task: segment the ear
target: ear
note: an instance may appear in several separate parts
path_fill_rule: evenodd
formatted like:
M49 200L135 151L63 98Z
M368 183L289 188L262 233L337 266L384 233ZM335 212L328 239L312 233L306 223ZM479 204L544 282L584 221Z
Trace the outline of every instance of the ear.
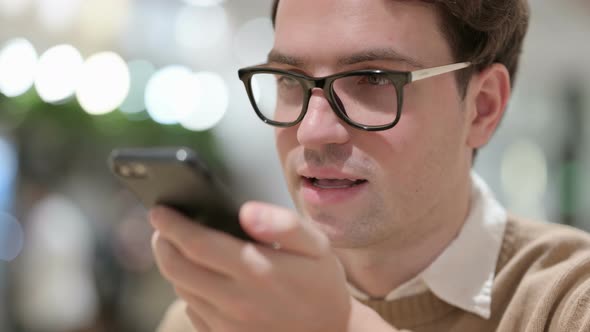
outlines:
M477 149L488 143L501 120L506 108L511 92L510 74L504 65L495 63L473 77L468 94L471 101L469 132L466 143L470 148Z

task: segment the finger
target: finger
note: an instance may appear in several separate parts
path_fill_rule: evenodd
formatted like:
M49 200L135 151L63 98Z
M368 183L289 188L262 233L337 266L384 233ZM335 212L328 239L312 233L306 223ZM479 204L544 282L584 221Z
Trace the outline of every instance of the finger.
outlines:
M222 241L226 234L220 234L221 240L215 241L215 230L209 238L203 235L210 231L206 227L182 220L175 222L175 218L184 219L183 215L175 215L174 211L164 208L164 210L151 212L157 229L158 235L170 242L189 260L204 267L233 279L239 280L253 276L257 277L265 274L273 267L268 256L272 256L273 252L255 244L235 239L229 236L228 242ZM167 213L171 216L157 215L160 213ZM234 241L238 243L234 249L232 244ZM179 226L173 226L176 222ZM208 258L209 252L212 258ZM223 257L218 253L224 253Z
M228 316L224 314L215 306L204 299L194 295L184 289L176 288L175 291L187 304L186 312L190 317L194 316L199 323L207 326L210 331L216 331L220 330L224 327L232 324L233 321Z
M185 258L179 250L174 247L169 241L156 234L153 241L155 259L162 275L176 287L186 290L196 296L213 299L216 305L223 305L231 301L231 294L235 292L235 286L231 279L225 276L198 265Z
M193 262L203 265L212 270L230 276L235 276L240 274L240 251L246 243L230 235L205 226L187 218L171 209L164 207L155 207L150 212L150 219L153 226L160 232L161 236L173 243L176 248L186 257Z
M264 203L258 202L250 202L243 205L240 211L240 221L246 232L247 232L258 241L269 244L280 243L280 249L306 256L317 257L324 255L330 248L328 239L322 232L311 224L302 220L298 215L287 209Z
M207 318L211 319L212 315L213 307L189 293L181 288L175 287L175 291L178 296L186 303L185 312L186 313L197 332L209 332L213 330Z
M187 315L196 332L210 332L212 331L208 324L195 312L189 307L187 306L188 307L184 310Z

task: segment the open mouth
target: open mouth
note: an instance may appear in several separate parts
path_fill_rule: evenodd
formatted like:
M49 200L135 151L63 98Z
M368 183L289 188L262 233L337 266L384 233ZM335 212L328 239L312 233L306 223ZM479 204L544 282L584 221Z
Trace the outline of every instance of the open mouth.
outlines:
M312 186L317 188L324 189L345 189L354 187L362 184L367 182L367 180L361 179L354 180L350 179L324 179L303 177L304 180Z

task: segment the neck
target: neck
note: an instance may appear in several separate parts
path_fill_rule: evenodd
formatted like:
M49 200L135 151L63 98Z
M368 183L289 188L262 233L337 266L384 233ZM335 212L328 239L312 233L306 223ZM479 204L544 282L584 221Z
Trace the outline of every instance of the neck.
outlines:
M411 227L407 230L394 235L384 242L362 249L334 249L343 265L350 283L373 298L383 298L394 289L415 277L428 267L445 249L459 233L469 213L471 188L471 182L467 181L457 188L456 195L447 195L450 199L442 200L420 220L410 223ZM449 209L449 205L454 207Z

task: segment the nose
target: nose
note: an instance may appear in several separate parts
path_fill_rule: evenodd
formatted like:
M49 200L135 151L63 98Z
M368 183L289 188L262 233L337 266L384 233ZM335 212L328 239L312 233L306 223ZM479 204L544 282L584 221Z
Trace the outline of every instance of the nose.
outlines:
M312 90L312 94L310 98L306 115L298 126L297 133L297 139L301 145L308 148L317 149L329 144L342 144L347 142L350 138L349 127L336 115L321 89L316 88Z

